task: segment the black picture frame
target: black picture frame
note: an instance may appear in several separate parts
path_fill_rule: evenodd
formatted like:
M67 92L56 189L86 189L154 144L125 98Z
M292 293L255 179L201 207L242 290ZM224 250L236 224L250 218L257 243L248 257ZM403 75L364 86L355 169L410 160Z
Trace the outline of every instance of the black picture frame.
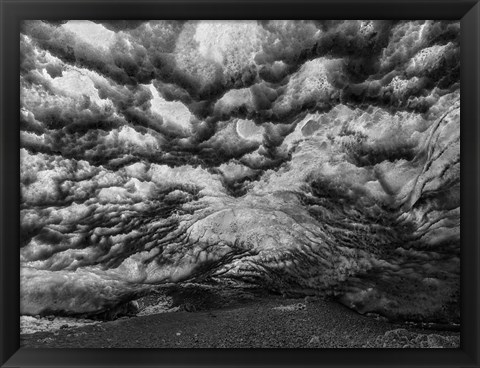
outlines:
M142 0L74 0L0 0L1 27L0 154L0 273L1 277L0 328L0 363L2 367L67 367L71 366L152 367L220 366L225 367L314 367L318 366L355 367L389 366L394 367L480 367L480 321L478 313L480 309L479 289L480 273L478 216L480 180L479 160L480 154L480 82L479 78L480 54L480 4L473 0L335 0L166 0L162 1ZM25 19L314 19L461 19L461 299L461 349L304 349L300 350L282 349L36 349L20 348L19 321L19 127L19 33L20 21Z

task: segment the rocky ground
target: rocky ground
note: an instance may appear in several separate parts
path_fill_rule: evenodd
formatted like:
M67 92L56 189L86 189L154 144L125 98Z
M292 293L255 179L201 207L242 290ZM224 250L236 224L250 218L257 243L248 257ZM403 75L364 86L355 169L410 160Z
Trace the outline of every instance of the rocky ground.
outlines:
M268 295L257 290L244 291L222 291L205 288L176 288L167 292L154 293L137 301L139 310L136 316L125 316L113 321L94 321L83 320L83 326L79 327L63 319L61 327L54 325L56 318L51 318L49 330L32 333L23 322L21 340L22 346L36 348L227 348L435 348L459 348L460 338L459 332L434 330L402 324L394 324L379 317L363 316L333 301L310 297L299 299ZM41 317L39 321L49 319Z

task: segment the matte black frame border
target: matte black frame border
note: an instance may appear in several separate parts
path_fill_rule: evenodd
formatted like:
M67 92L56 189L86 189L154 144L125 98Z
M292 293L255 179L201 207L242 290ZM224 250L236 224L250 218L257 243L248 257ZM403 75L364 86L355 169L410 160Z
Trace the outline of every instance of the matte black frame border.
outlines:
M480 148L480 85L479 76L480 54L480 5L477 0L298 0L138 0L73 0L0 0L1 31L0 52L0 111L1 115L0 126L0 364L4 367L187 367L199 366L244 367L365 367L380 366L403 367L480 367L479 340L480 330L479 317L480 301L479 216L480 172L479 168ZM313 19L461 19L461 236L462 242L461 269L462 320L460 349L301 349L28 349L19 347L19 135L19 20L24 19Z

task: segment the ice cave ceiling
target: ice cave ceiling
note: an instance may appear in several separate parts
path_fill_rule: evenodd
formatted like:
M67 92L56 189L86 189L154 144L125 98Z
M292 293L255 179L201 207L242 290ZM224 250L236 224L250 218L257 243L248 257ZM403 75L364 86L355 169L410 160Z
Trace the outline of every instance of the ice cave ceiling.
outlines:
M94 313L134 297L153 286L171 282L217 280L261 286L276 292L298 295L326 294L361 312L376 312L391 318L459 320L460 127L459 21L281 21L68 21L62 22L24 21L21 28L21 152L21 312L27 314L48 313Z

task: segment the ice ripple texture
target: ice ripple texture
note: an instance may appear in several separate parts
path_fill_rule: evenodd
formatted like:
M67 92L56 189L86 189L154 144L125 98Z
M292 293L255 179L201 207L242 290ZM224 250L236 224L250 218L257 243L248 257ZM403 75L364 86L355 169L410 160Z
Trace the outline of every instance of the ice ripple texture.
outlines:
M221 281L234 285L256 285L287 295L329 295L361 313L374 312L392 319L459 322L460 237L460 141L459 22L431 21L388 22L384 21L164 21L60 22L24 21L21 32L21 251L21 313L31 315L52 313L65 315L94 314L135 298L158 285L188 281Z

